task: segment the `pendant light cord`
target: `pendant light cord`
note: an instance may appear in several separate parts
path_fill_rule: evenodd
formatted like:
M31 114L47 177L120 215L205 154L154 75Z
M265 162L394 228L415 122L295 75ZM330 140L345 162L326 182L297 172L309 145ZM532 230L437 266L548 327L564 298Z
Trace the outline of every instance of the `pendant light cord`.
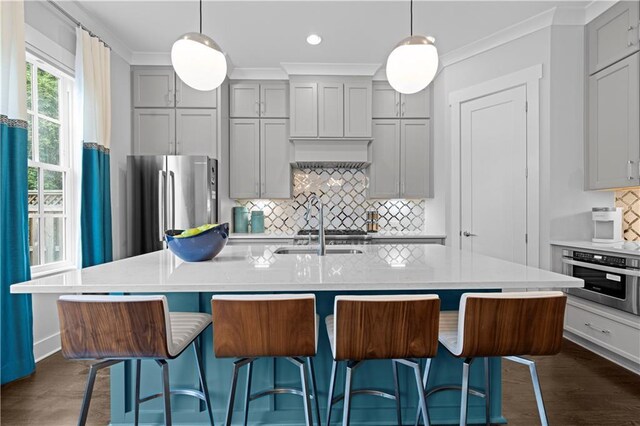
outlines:
M202 35L202 0L200 0L199 4L200 10L200 16L199 27L199 31Z
M410 0L410 35L413 36L413 0Z

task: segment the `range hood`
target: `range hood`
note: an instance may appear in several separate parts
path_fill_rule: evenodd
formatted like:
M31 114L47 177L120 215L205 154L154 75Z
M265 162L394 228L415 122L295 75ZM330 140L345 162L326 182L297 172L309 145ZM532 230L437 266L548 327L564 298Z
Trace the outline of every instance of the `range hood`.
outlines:
M372 140L372 138L292 138L290 140L292 144L291 161L292 166L301 169L326 168L338 168L361 169L368 167L371 161L368 147Z

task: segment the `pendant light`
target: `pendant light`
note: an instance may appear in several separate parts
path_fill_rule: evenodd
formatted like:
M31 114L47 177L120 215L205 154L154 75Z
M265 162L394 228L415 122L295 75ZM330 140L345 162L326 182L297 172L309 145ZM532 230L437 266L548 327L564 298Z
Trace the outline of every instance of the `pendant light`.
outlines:
M200 33L193 32L182 35L173 45L171 51L171 60L175 71L181 80L189 86L197 90L204 91L210 91L220 86L226 77L227 69L227 64L225 55L215 41L202 33L202 0L200 0Z
M397 91L404 94L411 94L416 93L425 88L430 84L436 73L438 66L438 54L434 38L413 34L413 0L411 0L410 25L410 36L404 39L398 43L387 59L386 70L387 79L392 87Z

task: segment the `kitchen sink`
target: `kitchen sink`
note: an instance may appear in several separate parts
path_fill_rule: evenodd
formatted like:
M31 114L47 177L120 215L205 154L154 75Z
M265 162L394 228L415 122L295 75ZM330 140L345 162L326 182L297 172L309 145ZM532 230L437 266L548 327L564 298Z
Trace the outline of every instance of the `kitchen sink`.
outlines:
M281 247L275 250L274 254L318 254L318 247L302 246L304 247ZM348 248L326 247L326 255L335 254L363 254L364 251L354 248Z

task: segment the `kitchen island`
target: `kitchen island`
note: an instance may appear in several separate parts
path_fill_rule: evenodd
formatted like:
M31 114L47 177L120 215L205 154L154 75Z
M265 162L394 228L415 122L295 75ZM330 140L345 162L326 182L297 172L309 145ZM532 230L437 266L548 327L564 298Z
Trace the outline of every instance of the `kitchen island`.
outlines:
M276 245L253 244L228 246L214 261L186 264L167 251L160 251L89 268L13 285L12 293L167 293L171 310L210 312L210 300L213 293L270 292L312 292L316 294L318 314L323 318L333 311L333 300L336 294L436 293L442 298L442 310L457 310L460 294L466 291L500 291L506 289L530 289L581 287L583 282L575 278L436 245L389 244L347 247L360 253L318 255L302 253L278 254L280 247ZM303 425L302 402L297 396L280 395L252 402L249 424ZM216 422L222 421L232 369L230 359L218 359L213 356L211 331L206 331L202 350ZM135 371L130 362L111 368L111 424L127 424L133 421L133 378ZM364 396L355 398L352 407L352 425L396 425L394 402ZM270 386L296 386L298 372L287 364L265 359L257 362L253 377L253 389ZM428 401L432 422L439 424L456 424L459 411L459 392L443 392L430 397ZM354 387L391 388L392 372L389 362L372 361L360 368L354 379ZM429 387L460 382L462 363L441 349L432 365ZM324 418L331 358L327 336L321 321L316 369L321 410ZM177 397L172 406L176 424L207 424L204 408L194 399ZM192 353L188 351L170 364L172 386L197 386ZM417 396L408 370L400 369L400 377L404 424L413 424L417 402ZM501 384L500 359L493 359L491 422L504 424L501 407ZM142 394L159 392L160 376L156 366L144 362ZM158 424L162 418L160 400L141 405L141 422ZM469 406L469 423L484 421L484 401L471 396ZM483 378L482 363L475 363L471 370L471 385L482 389ZM237 397L236 410L241 410L243 396ZM339 376L337 385L339 390L343 379ZM335 415L334 422L340 422L340 415Z

